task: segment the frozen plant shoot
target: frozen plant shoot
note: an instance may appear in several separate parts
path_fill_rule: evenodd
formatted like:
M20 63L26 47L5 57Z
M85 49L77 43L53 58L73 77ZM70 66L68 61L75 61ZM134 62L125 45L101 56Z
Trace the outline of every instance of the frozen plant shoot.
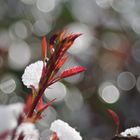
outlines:
M61 32L63 33L57 33L52 36L49 41L49 43L46 42L46 38L44 37L43 36L42 43L42 53L43 61L38 61L28 66L27 67L22 77L22 80L24 84L28 87L32 88L32 101L30 109L28 113L27 114L27 118L31 118L35 121L34 119L38 119L43 111L44 110L52 103L55 99L49 102L48 104L44 105L43 104L42 100L42 96L47 87L58 81L63 79L64 78L69 77L84 71L86 70L85 68L81 66L77 66L63 71L63 72L58 75L56 75L68 58L68 57L66 54L67 50L71 47L75 39L81 35L82 34L71 34L67 36L65 36L65 31ZM37 112L35 113L34 111L36 108Z
M85 67L79 66L73 67L69 69L67 69L60 73L61 72L57 73L64 64L68 58L66 54L67 50L71 47L75 39L81 35L82 34L71 34L67 36L66 35L64 30L62 33L57 33L52 36L48 42L46 42L46 38L44 37L43 36L41 47L42 45L42 56L43 60L42 61L40 60L26 67L23 75L22 78L23 83L28 87L26 88L31 88L32 92L29 96L27 100L25 105L20 112L20 113L16 118L17 123L14 127L13 129L7 130L3 132L5 133L0 134L0 139L7 140L8 137L9 139L13 140L38 140L39 138L39 132L35 127L33 123L42 118L42 112L50 106L52 105L52 103L57 99L54 99L45 104L43 103L42 98L43 95L45 90L51 85L58 81L63 79L74 75L84 71L87 69ZM52 131L52 135L49 140L68 140L67 138L75 140L82 140L82 138L78 132L66 123L60 120L53 122L50 129ZM14 114L14 110L13 109L12 114Z

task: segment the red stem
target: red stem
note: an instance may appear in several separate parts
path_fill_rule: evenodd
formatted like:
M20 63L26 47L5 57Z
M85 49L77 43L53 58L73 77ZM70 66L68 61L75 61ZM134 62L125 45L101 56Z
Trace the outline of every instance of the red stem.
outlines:
M39 91L34 101L33 102L32 107L30 111L27 116L28 117L32 117L32 116L37 105L45 90L47 86L42 86L42 87Z

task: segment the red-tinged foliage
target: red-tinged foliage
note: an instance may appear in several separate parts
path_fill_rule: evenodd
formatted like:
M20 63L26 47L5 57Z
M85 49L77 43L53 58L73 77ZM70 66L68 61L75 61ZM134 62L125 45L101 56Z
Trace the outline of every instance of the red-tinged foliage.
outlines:
M119 134L120 126L120 120L118 116L113 110L109 109L108 110L108 111L111 115L116 125L117 129L116 130L116 134Z
M42 116L41 115L43 111L52 105L52 103L57 99L54 99L50 101L45 105L44 105L40 108L38 108L38 111L33 117L34 122L42 118Z
M56 67L58 69L60 69L66 61L68 58L68 56L63 56L59 62L58 63Z
M42 98L40 98L38 108L38 110L41 110L43 107L43 103Z
M65 52L71 47L75 40L77 38L83 34L72 34L68 36L64 39L63 38L62 44L63 42L64 46L62 49L63 52Z
M57 76L57 73L62 66L63 66L66 61L68 57L65 54L70 47L71 47L74 42L75 39L81 35L82 34L71 34L67 36L66 37L65 30L62 33L58 32L51 37L49 43L47 47L46 37L43 37L41 47L42 45L42 56L44 61L43 62L43 67L41 77L39 82L38 89L31 85L32 93L33 94L29 95L26 103L24 107L23 111L19 116L17 120L17 125L15 129L13 130L11 139L14 139L16 135L17 130L21 123L26 122L30 122L35 123L35 122L43 117L42 112L46 109L51 106L56 99L54 99L48 102L47 104L43 105L42 99L42 95L43 95L45 90L51 85L56 82L64 78L69 77L84 71L87 69L81 66L74 67L64 71L60 76ZM5 139L9 132L5 132L1 134L0 135L0 139ZM59 140L59 139L56 133L54 132L52 136L52 140ZM24 138L23 134L21 134L18 139L19 140L23 140Z
M52 140L60 140L57 135L56 132L53 132L52 136Z
M46 37L43 37L42 42L42 56L44 60L47 56L47 46Z
M69 42L73 41L72 42L77 38L82 35L81 33L79 34L72 34L66 37L65 40L65 41Z
M60 76L61 80L63 78L69 77L82 72L86 70L86 68L81 66L78 66L71 68L67 70L66 70L63 72L62 73Z
M66 70L59 76L57 76L57 73L66 61L67 60L67 56L64 55L74 42L75 39L81 35L82 34L71 34L67 36L65 34L65 29L62 33L58 32L51 37L47 48L46 49L47 45L45 37L43 38L42 43L42 48L43 56L46 57L46 52L48 48L48 58L45 62L44 60L44 66L42 72L41 78L39 83L39 87L35 98L33 101L32 106L28 115L29 118L33 116L34 115L34 111L37 107L39 101L42 97L46 88L52 84L64 78L69 77L84 71L86 70L86 68L79 66ZM46 110L47 106L47 104L45 108Z
M29 114L28 113L31 108L32 104L32 96L30 94L27 99L27 101L25 105L24 110L23 110L25 114Z
M54 45L56 40L59 35L59 32L55 33L50 39L50 44L53 45Z
M54 99L50 101L39 110L38 112L42 112L50 106L52 105L52 103L57 99Z
M64 39L65 33L67 31L64 30L60 35L59 40L60 42Z

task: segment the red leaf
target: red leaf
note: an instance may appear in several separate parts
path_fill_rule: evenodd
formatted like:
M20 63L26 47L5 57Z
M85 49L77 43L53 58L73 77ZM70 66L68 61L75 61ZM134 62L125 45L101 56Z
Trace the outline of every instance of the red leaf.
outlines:
M44 60L47 56L47 46L46 37L43 37L42 42L42 54Z
M64 38L66 31L67 30L62 30L64 31L60 34L59 41L61 42Z
M49 101L47 104L42 107L43 108L38 109L38 111L35 115L34 117L34 121L38 120L42 118L41 113L42 115L42 112L50 106L52 105L52 103L57 99L52 99L54 100Z
M57 99L54 99L50 101L39 110L38 112L41 113L50 106L52 105L52 103Z
M86 70L86 68L81 66L78 66L71 68L67 70L66 70L63 72L62 73L60 76L60 78L64 78L69 77L84 71Z
M113 110L109 109L108 110L108 111L111 115L115 123L117 128L116 131L117 135L119 133L120 125L120 120L118 116Z
M68 56L63 56L59 62L58 63L56 67L58 68L56 69L60 69L66 61L68 58Z
M71 47L77 37L78 39L78 37L82 35L80 34L72 34L68 36L63 40L64 44L64 48L61 50L65 52L67 50Z
M41 110L43 107L43 103L42 98L40 98L38 108L38 110Z
M66 37L66 40L69 41L73 41L77 38L83 34L80 33L78 34L72 34Z

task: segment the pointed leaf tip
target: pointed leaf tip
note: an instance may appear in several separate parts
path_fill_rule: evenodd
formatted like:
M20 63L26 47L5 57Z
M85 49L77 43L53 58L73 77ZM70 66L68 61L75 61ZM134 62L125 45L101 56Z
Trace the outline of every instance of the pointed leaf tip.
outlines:
M67 38L69 41L73 41L77 38L83 34L80 33L78 34L72 34L67 37Z
M42 56L44 60L47 56L47 46L46 37L43 37L42 42Z
M53 104L56 99L56 98L52 100L47 103L46 105L42 106L42 108L40 108L40 110L38 112L42 113L43 111Z
M120 120L118 116L113 110L109 109L108 110L108 111L111 115L115 123L117 128L116 131L117 135L119 133L120 125Z
M63 72L62 73L60 76L60 78L64 78L69 77L82 72L86 70L86 68L81 66L78 66L71 68L67 70L66 70Z

